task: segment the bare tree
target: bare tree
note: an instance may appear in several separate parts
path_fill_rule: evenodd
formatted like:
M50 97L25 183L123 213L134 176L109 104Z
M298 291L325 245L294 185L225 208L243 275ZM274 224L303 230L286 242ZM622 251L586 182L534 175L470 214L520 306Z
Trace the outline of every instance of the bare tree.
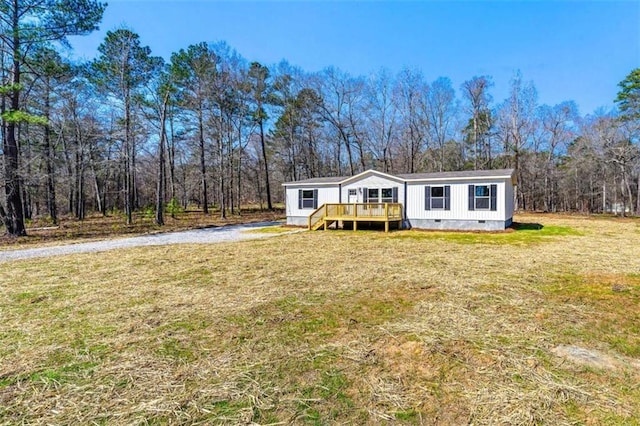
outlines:
M518 188L519 207L526 208L526 201L530 201L532 197L531 188L527 186L527 180L525 180L521 165L521 159L530 144L537 124L535 117L537 94L536 90L532 82L523 82L519 71L512 80L510 93L508 97L499 108L498 115L498 123L499 135L502 140L505 154L508 159L508 166L516 169L519 183Z
M540 121L540 129L543 146L546 156L544 168L543 203L545 211L556 211L558 206L557 191L557 156L559 152L565 152L568 145L576 136L575 129L578 114L577 107L574 102L564 102L552 107L545 105L539 107L537 115Z
M401 148L404 152L404 171L415 174L421 166L421 160L427 145L429 118L427 114L427 95L429 91L429 87L420 72L404 69L398 76L394 96L398 106L400 141Z
M465 100L465 112L470 116L467 131L472 146L474 161L473 165L474 169L479 169L489 165L490 152L489 137L489 131L492 125L491 120L490 103L492 99L488 92L489 88L494 85L489 76L480 76L464 82L461 87L462 93Z
M445 145L452 137L452 127L458 107L455 98L455 92L449 79L445 77L440 77L432 83L429 89L427 97L427 103L428 119L430 138L437 145L440 156L438 170L442 172L445 168L446 158ZM474 123L479 127L474 127L474 136L480 139L482 132L478 129L483 126L477 122L486 119L481 113L483 107L479 106L478 115ZM485 151L485 157L489 157L488 161L490 166L490 150ZM487 107L489 98L487 96Z
M367 122L366 128L368 141L374 156L380 168L385 172L390 172L394 171L393 163L395 146L398 140L397 134L398 126L398 113L397 102L394 98L394 87L395 83L388 71L383 69L371 77L367 86L367 108L366 112Z
M359 85L349 75L334 68L327 68L323 72L316 76L314 87L316 92L320 94L322 100L321 111L323 119L334 129L338 136L337 157L338 174L342 174L341 160L340 155L341 151L340 147L344 146L347 154L348 168L350 175L356 174L356 159L352 151L352 140L354 136L359 130L355 129L356 123L354 116L349 117L349 111L354 108L354 104L348 101L355 99Z

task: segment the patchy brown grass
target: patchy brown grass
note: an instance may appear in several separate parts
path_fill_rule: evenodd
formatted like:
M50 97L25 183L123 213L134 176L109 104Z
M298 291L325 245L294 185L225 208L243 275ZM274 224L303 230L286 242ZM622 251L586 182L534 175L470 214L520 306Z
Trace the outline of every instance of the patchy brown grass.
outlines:
M464 238L403 231L393 233L340 231L304 232L270 239L212 245L152 247L0 264L0 423L58 424L79 423L290 424L380 424L640 424L639 284L640 250L639 222L535 215L516 218L521 223L540 223L551 230L544 234L513 232L518 238L494 234ZM620 361L615 369L602 370L571 363L554 355L551 349L563 344L595 349Z
M126 219L123 214L115 213L110 213L106 216L95 214L90 215L84 220L80 221L72 217L65 216L61 218L58 225L54 226L45 218L40 218L29 222L27 228L27 237L12 237L5 235L0 235L0 250L49 245L55 245L90 241L108 238L193 229L197 228L221 226L235 224L279 220L284 218L284 208L277 207L272 211L262 210L257 207L246 207L241 210L240 214L228 214L226 219L221 219L219 211L212 210L209 215L204 215L201 211L193 210L177 213L174 219L169 214L165 214L165 226L159 226L154 223L154 216L136 212L132 225L126 225ZM0 234L4 232L4 227L0 227Z

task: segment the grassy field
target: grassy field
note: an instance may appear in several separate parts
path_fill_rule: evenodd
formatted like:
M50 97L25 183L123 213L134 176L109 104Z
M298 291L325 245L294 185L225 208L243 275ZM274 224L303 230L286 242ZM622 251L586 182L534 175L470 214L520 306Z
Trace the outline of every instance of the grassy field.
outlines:
M640 221L538 215L515 218L526 224L514 232L494 234L403 231L394 232L352 231L303 232L266 239L223 244L142 248L0 264L0 424L381 424L640 424ZM558 348L570 345L593 352L609 361L604 367L581 363L559 355Z

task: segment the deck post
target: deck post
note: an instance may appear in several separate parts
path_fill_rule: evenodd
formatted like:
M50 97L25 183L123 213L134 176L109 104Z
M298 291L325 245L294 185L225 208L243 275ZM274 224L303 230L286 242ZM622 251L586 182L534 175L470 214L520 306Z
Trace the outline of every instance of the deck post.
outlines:
M353 223L353 230L356 231L357 231L357 222L358 224L357 220L354 220Z
M389 231L389 220L387 220L389 219L385 220L385 233L388 233Z

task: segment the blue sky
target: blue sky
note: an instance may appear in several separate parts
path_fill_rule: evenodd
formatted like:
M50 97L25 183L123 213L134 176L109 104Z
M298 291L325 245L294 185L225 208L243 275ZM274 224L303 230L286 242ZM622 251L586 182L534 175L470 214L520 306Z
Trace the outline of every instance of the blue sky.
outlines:
M133 29L141 36L142 43L151 47L153 54L169 58L171 53L194 43L225 41L248 60L270 65L284 60L307 71L318 71L328 66L335 66L354 75L367 75L384 67L395 73L406 67L420 69L429 82L440 76L449 77L457 90L462 82L476 75L491 75L495 84L491 92L496 103L507 97L510 80L518 69L525 80L533 80L538 91L539 103L555 104L567 100L576 100L582 114L593 113L598 107L613 108L618 83L634 68L640 67L640 1L493 1L303 1L252 1L110 0L100 30L86 37L72 39L76 58L92 59L107 31L123 26Z

